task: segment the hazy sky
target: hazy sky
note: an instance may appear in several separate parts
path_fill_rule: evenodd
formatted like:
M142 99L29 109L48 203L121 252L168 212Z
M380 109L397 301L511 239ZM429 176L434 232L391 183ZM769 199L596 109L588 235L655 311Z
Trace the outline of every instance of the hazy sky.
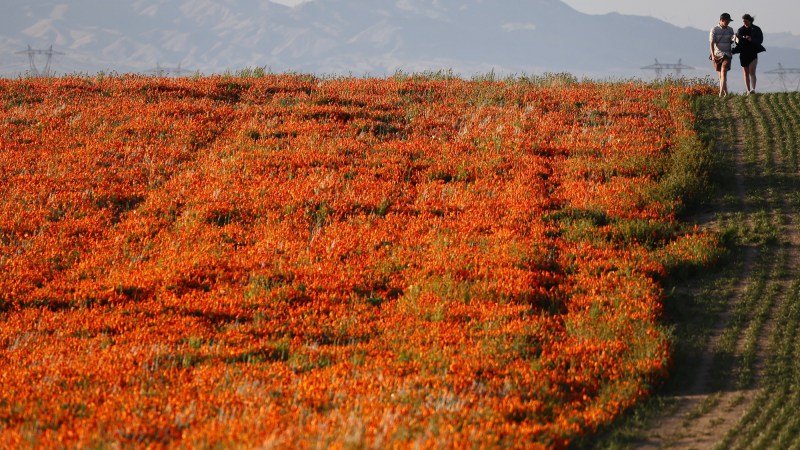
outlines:
M710 29L717 24L719 16L722 12L729 12L735 20L732 25L736 28L742 25L740 17L747 12L756 18L755 22L766 33L788 32L800 36L800 3L796 0L762 0L758 1L730 0L723 2L711 2L704 0L681 0L659 1L627 0L562 0L578 11L593 14L602 14L613 12L636 15L652 16L681 27L689 26L704 30ZM307 0L271 0L286 5L295 5Z

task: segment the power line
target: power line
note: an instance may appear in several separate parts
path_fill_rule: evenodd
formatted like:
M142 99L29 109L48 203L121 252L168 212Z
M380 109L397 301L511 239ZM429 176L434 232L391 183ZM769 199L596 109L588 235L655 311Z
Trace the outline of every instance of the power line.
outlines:
M50 75L51 63L53 55L64 55L64 52L54 51L51 44L48 49L32 49L29 43L27 50L16 52L16 54L27 54L29 59L31 75L49 77ZM36 55L42 55L46 56L46 63L43 71L39 71L34 60Z

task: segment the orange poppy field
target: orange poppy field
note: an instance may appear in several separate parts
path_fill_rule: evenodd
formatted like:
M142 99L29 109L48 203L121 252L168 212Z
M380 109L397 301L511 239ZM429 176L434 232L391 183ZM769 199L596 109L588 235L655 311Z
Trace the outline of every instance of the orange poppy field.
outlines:
M0 79L0 447L377 447L561 447L604 426L647 395L669 373L669 328L663 317L663 281L673 267L705 263L715 238L683 225L678 218L684 196L679 149L701 146L693 128L691 98L711 91L702 85L513 80L465 80L447 77L323 78L298 74L173 78L118 76Z

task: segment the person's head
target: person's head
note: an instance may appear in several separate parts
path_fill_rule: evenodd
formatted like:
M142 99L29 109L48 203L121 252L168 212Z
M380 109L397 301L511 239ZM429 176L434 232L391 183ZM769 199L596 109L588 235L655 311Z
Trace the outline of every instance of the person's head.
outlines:
M731 17L729 13L722 13L720 16L719 22L721 26L726 27L727 27L730 22L732 21Z
M744 14L742 17L743 22L745 26L749 27L753 24L754 20L754 17L749 14Z

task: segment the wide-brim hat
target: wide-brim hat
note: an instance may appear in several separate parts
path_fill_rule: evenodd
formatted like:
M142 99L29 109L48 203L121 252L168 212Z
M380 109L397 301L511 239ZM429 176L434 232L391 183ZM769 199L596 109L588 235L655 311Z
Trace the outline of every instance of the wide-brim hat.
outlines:
M732 21L732 19L729 13L724 13L720 15L720 20L725 20Z

